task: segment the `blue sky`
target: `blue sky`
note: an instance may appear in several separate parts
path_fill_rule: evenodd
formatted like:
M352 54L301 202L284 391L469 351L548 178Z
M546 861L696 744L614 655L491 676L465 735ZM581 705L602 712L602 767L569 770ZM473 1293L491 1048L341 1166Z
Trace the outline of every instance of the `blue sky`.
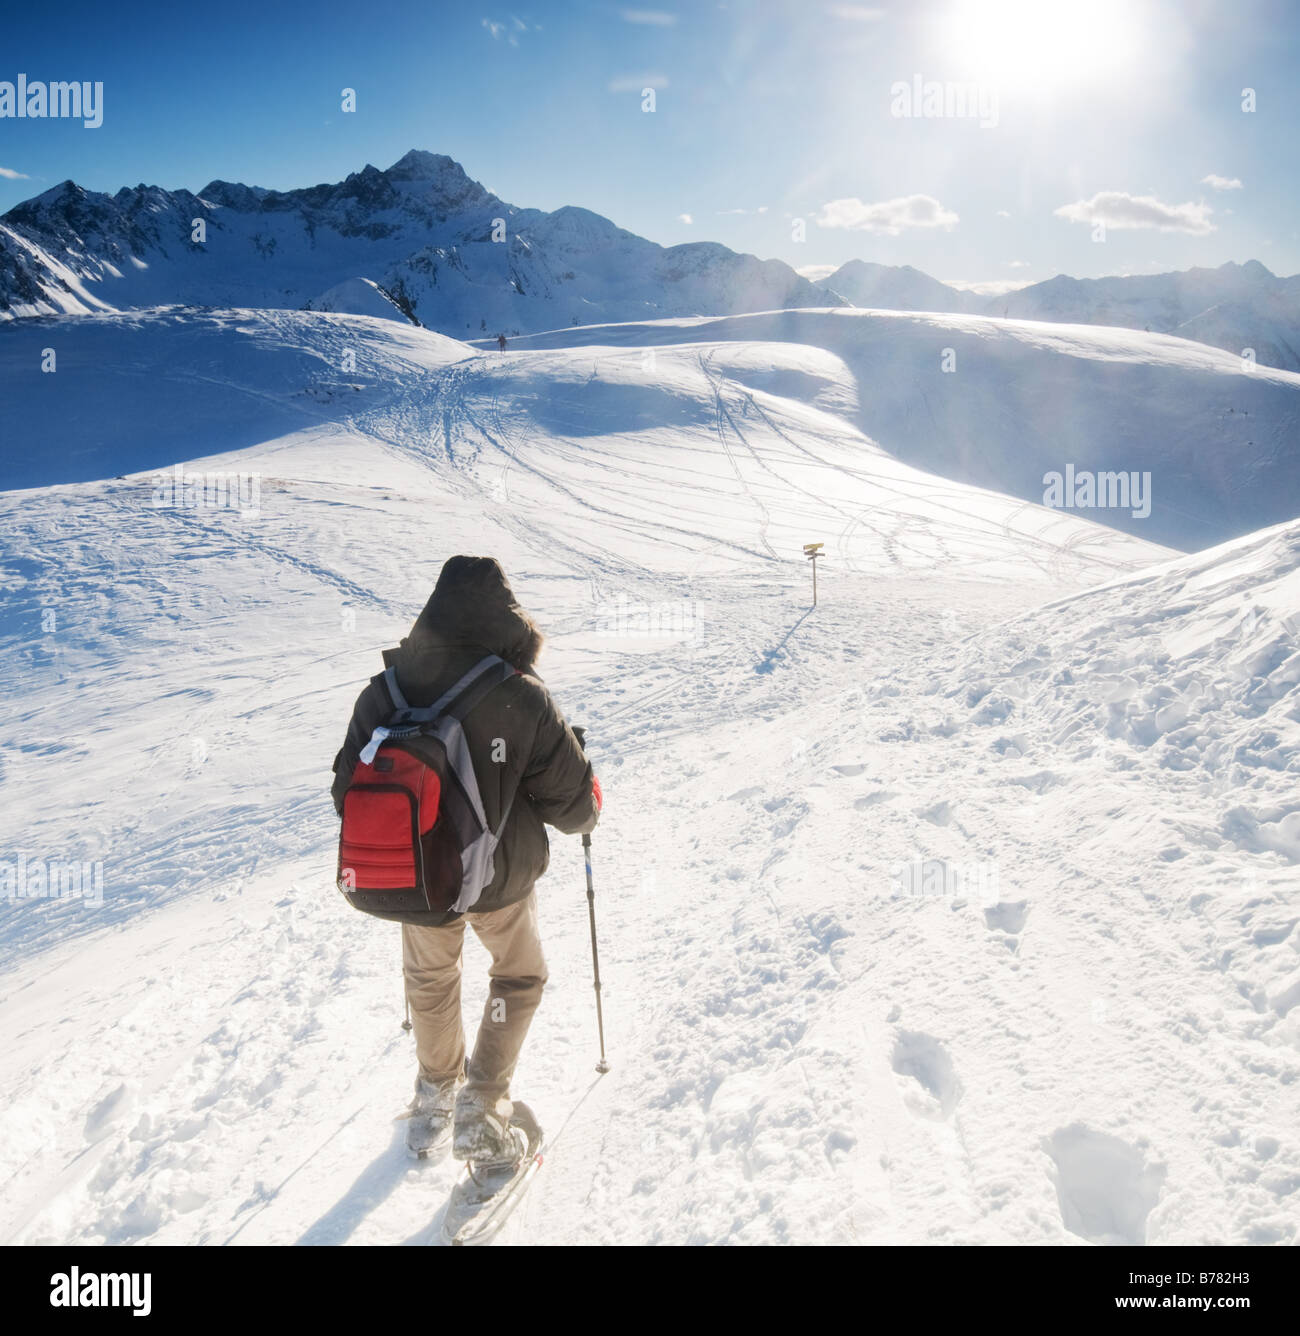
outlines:
M8 14L0 80L102 80L104 125L92 130L72 121L0 119L0 170L0 210L69 177L97 191L143 182L196 190L217 177L284 189L338 179L369 162L386 167L412 146L447 153L510 203L546 209L578 203L663 244L706 239L803 267L833 267L852 257L915 266L945 280L1002 284L1052 276L1152 272L1255 258L1282 275L1300 271L1300 196L1295 131L1300 122L1300 7L1281 0L1089 0L944 0L867 4L793 0L731 0L727 3L422 4L325 0L309 6L224 2L218 6L71 4L43 12L33 5ZM357 90L356 112L340 111L342 88ZM642 110L643 87L655 87L655 110ZM1255 89L1255 111L1242 111L1242 89ZM924 98L907 106L916 75Z

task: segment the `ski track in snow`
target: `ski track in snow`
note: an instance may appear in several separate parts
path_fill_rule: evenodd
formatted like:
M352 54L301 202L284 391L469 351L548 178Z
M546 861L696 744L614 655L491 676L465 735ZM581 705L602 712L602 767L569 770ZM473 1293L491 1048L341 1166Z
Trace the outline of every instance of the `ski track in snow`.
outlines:
M738 345L574 349L464 358L403 331L389 366L375 321L243 313L245 329L337 358L354 327L369 338L361 383L335 417L203 465L262 471L262 516L150 509L146 476L3 494L6 657L0 763L13 847L104 859L105 905L15 902L2 908L7 1104L0 1116L0 1240L25 1243L428 1244L456 1167L409 1162L400 1145L414 1057L402 1030L398 933L348 910L332 890L335 825L327 777L355 692L410 623L449 552L493 551L551 635L541 670L572 719L585 724L608 804L593 847L610 1074L599 1078L579 841L557 837L539 897L551 979L515 1082L549 1131L547 1161L501 1241L521 1243L1294 1243L1300 1179L1300 933L1295 526L1191 560L1067 516L908 469L829 408L731 378ZM486 996L485 954L468 940L463 1009L472 1026ZM821 607L810 610L801 542L826 540ZM744 355L793 376L804 351L755 343ZM649 607L686 621L654 637L635 624ZM146 377L165 431L171 389Z

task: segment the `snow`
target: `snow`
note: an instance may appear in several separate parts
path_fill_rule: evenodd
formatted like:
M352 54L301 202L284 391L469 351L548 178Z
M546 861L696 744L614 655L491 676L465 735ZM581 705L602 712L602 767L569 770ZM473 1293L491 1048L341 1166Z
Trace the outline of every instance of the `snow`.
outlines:
M353 314L409 322L408 318L384 291L372 280L356 277L335 285L306 303L306 309L324 312Z
M853 312L669 322L540 336L499 355L386 319L296 311L163 311L13 321L0 332L6 414L40 447L3 460L0 769L7 855L103 861L103 902L16 899L0 906L2 1240L15 1243L426 1243L455 1170L406 1160L399 1119L415 1070L402 1018L397 930L352 912L334 890L329 768L357 688L406 629L449 553L497 554L550 637L541 670L570 718L585 725L607 802L593 850L610 1073L599 1079L580 843L559 836L538 895L551 979L516 1077L551 1136L546 1163L504 1238L549 1243L1295 1243L1300 1161L1300 896L1298 524L1266 526L1272 488L1244 489L1238 538L1193 555L1007 494L924 470L923 428L889 439L890 342L959 340L972 416L1010 391L1015 365L1097 399L1087 459L1133 414L1182 466L1188 495L1214 487L1185 397L1233 387L1281 442L1296 378L1233 379L1218 354L1153 335ZM154 470L181 462L190 473L241 472L260 479L256 513L153 506ZM486 959L468 943L465 1015L482 1006ZM800 547L826 542L815 611ZM41 346L60 349L55 376L32 371Z
M510 345L519 350L597 345L630 348L690 341L778 342L823 350L840 360L838 371L823 361L820 376L837 382L841 413L850 395L857 401L852 422L897 458L933 473L1043 503L1048 473L1064 474L1067 466L1150 475L1151 514L1143 517L1126 508L1081 512L1104 524L1183 550L1194 550L1300 515L1300 477L1294 465L1299 374L1244 364L1241 358L1183 339L1140 331L962 315L870 310L798 310L610 325L521 336Z

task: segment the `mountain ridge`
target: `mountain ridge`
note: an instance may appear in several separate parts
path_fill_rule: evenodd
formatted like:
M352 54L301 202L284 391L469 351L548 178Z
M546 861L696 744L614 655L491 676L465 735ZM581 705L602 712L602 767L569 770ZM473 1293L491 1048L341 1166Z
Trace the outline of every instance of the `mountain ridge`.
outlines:
M852 259L815 283L823 290L858 307L991 315L1009 318L1118 327L1175 335L1241 355L1249 348L1258 363L1292 371L1300 370L1300 275L1280 278L1256 259L1240 263L1231 260L1216 268L1199 267L1150 275L1116 275L1082 279L1060 273L1038 283L997 295L981 295L945 284L909 266L888 266Z
M0 318L165 305L305 309L342 284L370 281L391 295L399 320L404 312L441 334L517 331L597 321L827 304L825 295L781 261L765 260L708 242L663 248L578 205L566 205L549 212L511 205L473 179L449 156L412 149L385 170L368 163L342 181L282 191L214 179L197 194L142 184L109 194L90 191L68 179L9 210L0 221Z
M367 163L341 180L284 190L215 179L197 193L141 183L109 193L90 191L68 178L10 209L0 220L0 318L172 305L317 310L353 293L363 315L385 310L452 337L540 332L565 326L831 306L982 315L1130 328L1188 338L1285 370L1300 371L1300 275L1279 278L1257 259L1159 274L1077 278L1064 273L995 297L957 288L914 268L853 258L822 279L808 280L781 260L760 258L705 239L664 248L577 204L546 211L512 205L474 179L449 155L412 148L386 169ZM375 304L365 284L382 291L387 303ZM201 220L208 235L195 241L195 223Z

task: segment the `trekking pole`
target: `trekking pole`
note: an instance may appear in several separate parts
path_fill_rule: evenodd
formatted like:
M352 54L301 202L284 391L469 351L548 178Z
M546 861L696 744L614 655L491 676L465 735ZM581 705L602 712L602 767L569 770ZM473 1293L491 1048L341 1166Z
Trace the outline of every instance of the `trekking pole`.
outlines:
M595 991L600 1050L600 1059L596 1066L597 1073L605 1074L609 1069L609 1065L606 1059L603 1029L603 1022L594 901L594 894L591 859L591 834L583 834L582 839L585 864Z

